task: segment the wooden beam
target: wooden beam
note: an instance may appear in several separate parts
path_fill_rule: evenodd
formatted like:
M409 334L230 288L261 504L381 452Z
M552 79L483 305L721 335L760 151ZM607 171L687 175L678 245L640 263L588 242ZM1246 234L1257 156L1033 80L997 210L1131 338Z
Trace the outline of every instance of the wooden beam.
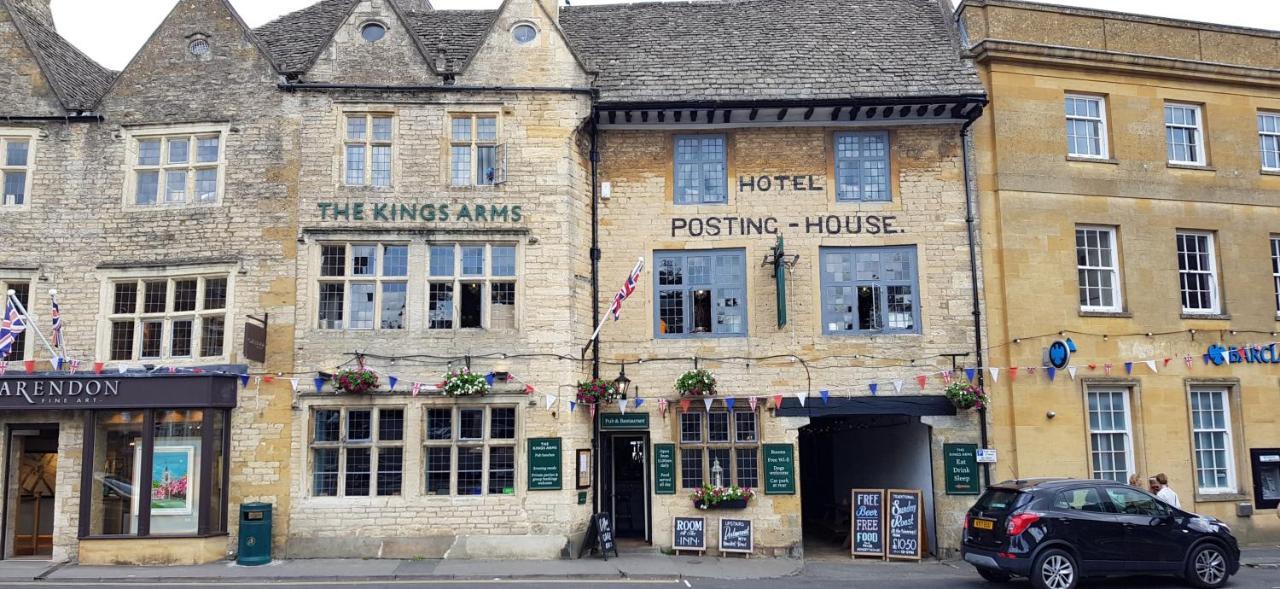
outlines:
M904 106L899 109L898 117L904 117L909 114L911 110L911 106Z
M875 117L877 111L877 107L868 107L866 113L867 120Z
M658 122L665 122L666 116L666 112L661 110L657 112L657 118Z
M933 110L932 115L936 117L942 115L946 108L946 104L942 104L935 106Z
M609 114L609 123L612 124L616 123L617 114L616 111L610 111Z
M863 107L858 107L854 107L850 109L849 114L849 120L852 121L857 119Z
M649 114L648 111L641 111L641 121L645 123L647 123L649 118Z
M810 120L812 116L814 113L814 107L810 107L805 111L804 118L806 121Z
M722 118L722 122L726 124L730 122L732 114L732 112L729 108L723 111Z
M625 111L624 116L626 123L632 123L633 119L633 113L630 111Z
M778 111L777 117L777 121L781 121L787 116L789 109L783 108Z
M917 108L916 113L916 117L923 116L927 113L928 109L928 105L922 105Z
M831 121L837 121L841 113L843 107L835 107L832 112L831 117Z
M674 121L677 123L681 122L683 114L683 111L677 110L675 111L674 112Z
M715 122L715 110L708 110L706 114L707 123L710 124Z
M755 121L758 115L759 111L759 109L752 108L749 114L749 120L751 121Z
M950 114L952 118L961 118L961 113L965 105L964 103L960 103L953 106L951 110Z
M698 118L698 111L694 110L691 110L689 114L690 114L690 122L697 122Z
M891 106L886 106L881 108L881 118L890 118L893 114L894 108Z

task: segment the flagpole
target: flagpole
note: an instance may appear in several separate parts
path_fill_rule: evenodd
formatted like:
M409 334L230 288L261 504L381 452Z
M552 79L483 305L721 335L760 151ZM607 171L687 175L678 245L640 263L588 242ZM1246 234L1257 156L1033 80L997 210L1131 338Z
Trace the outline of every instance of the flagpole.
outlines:
M601 319L587 343L588 345L597 338L608 318L610 314L606 313ZM637 273L640 270L644 263L644 257L639 257L636 265L628 275L628 279L632 275Z
M16 297L16 291L9 289L7 293L8 300L14 304L21 315L26 319L27 323L26 328L33 330L49 351L54 358L60 357L46 338L36 325L36 322L27 311L20 301Z
M58 335L58 357L66 359L65 336L61 331ZM56 299L57 293L57 289L50 289L49 291L51 298L51 302L56 305L57 303ZM60 310L59 313L59 318L61 321L60 314Z

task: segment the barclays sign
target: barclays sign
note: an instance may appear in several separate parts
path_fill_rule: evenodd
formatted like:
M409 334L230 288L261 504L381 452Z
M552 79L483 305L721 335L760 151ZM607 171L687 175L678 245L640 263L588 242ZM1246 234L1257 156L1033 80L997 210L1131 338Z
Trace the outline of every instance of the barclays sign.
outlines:
M1236 347L1225 347L1216 343L1209 347L1204 355L1205 360L1217 366L1228 364L1280 364L1280 354L1275 343L1262 346Z

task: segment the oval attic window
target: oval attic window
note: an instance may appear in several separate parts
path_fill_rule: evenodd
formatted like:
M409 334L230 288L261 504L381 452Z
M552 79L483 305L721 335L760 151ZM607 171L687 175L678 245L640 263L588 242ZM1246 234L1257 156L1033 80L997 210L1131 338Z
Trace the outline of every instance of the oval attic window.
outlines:
M194 56L201 57L208 55L210 51L210 47L207 41L203 39L195 39L190 43L189 48L190 53Z
M531 25L527 24L520 24L513 29L513 35L516 41L521 44L526 44L532 42L537 36L537 29Z
M382 25L378 23L369 23L362 27L361 32L363 39L368 42L375 42L384 38L386 33L386 28Z

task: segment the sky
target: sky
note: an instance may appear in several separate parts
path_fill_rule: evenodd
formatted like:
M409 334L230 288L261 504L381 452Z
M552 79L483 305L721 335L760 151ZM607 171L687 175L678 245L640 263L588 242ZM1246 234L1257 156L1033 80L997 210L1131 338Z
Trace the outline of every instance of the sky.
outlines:
M52 7L59 32L104 66L116 70L122 69L172 8L177 0L52 0ZM1275 0L1054 0L1058 4L1096 8L1275 30L1280 30L1280 9L1275 9ZM283 14L308 6L319 0L230 0L250 26L259 26ZM431 0L437 9L491 9L499 5L502 0ZM574 5L617 3L619 0L571 0Z

